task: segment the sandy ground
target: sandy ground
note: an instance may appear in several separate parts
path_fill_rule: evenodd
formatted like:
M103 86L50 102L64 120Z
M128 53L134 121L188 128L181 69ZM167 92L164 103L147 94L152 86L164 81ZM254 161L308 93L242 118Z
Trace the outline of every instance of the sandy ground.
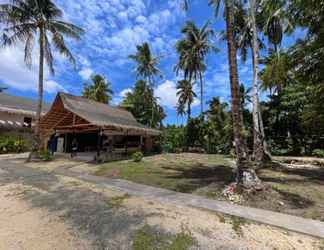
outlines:
M81 238L82 236L75 232L57 216L52 214L45 209L34 208L27 202L19 198L27 190L27 186L10 184L0 188L0 249L6 250L11 249L40 249L44 250L49 249L91 249L90 245L88 241Z
M42 162L25 164L23 159L5 159L9 162L14 162L28 167L26 171L0 171L0 250L5 249L102 249L121 250L132 249L132 241L137 230L145 225L149 225L164 233L176 234L185 229L190 231L198 244L193 249L302 249L324 249L324 241L307 236L290 232L265 225L245 222L239 226L239 231L234 229L232 218L206 211L190 208L178 207L136 197L126 197L124 193L103 188L71 178L54 175L51 171L63 167L77 172L88 173L97 170L94 165L61 159L46 163ZM117 205L114 200L125 196ZM0 160L0 167L5 162Z
M137 230L145 225L149 225L164 233L175 234L180 232L184 228L190 231L198 244L192 249L285 249L320 249L324 246L323 241L317 239L268 226L251 223L240 224L240 230L234 230L232 218L201 210L174 206L136 197L128 197L123 193L80 181L72 178L55 175L49 171L42 171L35 166L28 168L0 170L0 249L31 249L35 250L52 249L98 249L121 250L132 249L132 241ZM0 165L5 163L0 161Z

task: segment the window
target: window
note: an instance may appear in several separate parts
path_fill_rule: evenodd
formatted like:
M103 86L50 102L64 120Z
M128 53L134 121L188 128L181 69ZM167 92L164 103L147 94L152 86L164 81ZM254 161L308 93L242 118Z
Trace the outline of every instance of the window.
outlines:
M24 117L24 127L29 127L30 128L32 124L32 118L28 117Z

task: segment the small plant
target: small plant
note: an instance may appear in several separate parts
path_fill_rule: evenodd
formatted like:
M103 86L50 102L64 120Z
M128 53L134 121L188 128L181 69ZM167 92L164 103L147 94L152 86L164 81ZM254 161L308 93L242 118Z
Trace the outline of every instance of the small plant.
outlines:
M138 162L142 161L143 157L144 157L142 152L138 151L139 152L136 152L132 154L132 158L134 162Z
M324 158L324 149L315 149L314 151L313 149L312 155L318 157Z
M174 235L171 235L165 232L162 232L148 225L146 225L141 228L137 230L133 241L132 248L134 250L154 250L152 249L159 250L185 250L190 249L197 244L196 240L193 236L191 232L187 229L182 228L181 232Z
M109 206L113 207L118 208L122 207L124 201L130 197L130 195L129 194L125 194L125 195L113 197L106 203L110 205Z
M39 155L40 159L43 161L50 161L52 160L52 156L51 155L47 150L44 150L40 152Z
M9 136L3 136L5 137L0 137L0 154L13 153L20 153L26 150L26 144L24 140L23 139Z

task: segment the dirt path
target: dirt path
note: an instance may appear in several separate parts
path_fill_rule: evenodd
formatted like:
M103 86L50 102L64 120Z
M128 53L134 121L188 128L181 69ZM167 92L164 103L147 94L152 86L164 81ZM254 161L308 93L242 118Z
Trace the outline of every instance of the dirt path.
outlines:
M196 243L191 249L287 249L321 249L323 242L317 239L303 235L289 232L272 227L248 222L198 209L173 206L136 197L68 177L61 176L37 169L12 165L8 162L0 161L0 249L100 249L123 250L132 249L132 242L136 237L138 230L147 225L155 229L158 235L176 235L184 229L190 232ZM148 249L143 246L143 250Z

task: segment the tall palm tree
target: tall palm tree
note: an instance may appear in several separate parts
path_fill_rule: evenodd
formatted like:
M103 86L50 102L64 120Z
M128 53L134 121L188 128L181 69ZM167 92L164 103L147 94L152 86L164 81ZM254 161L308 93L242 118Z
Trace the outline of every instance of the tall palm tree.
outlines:
M181 32L186 36L176 44L176 48L179 55L179 59L178 63L175 68L176 73L179 75L180 71L184 73L184 78L190 82L193 80L197 81L199 78L200 88L201 110L201 114L203 114L204 108L203 109L204 100L203 102L204 96L203 73L206 69L205 60L208 54L212 51L216 52L217 50L211 43L211 38L214 34L213 30L209 26L209 21L201 28L197 27L195 23L187 21Z
M21 42L25 44L24 54L24 62L30 67L32 63L32 53L35 40L37 37L39 53L39 60L38 93L34 141L31 153L28 160L39 150L40 144L40 130L39 126L41 115L43 99L44 65L45 60L51 73L54 74L52 46L61 54L74 64L75 60L69 49L67 47L64 40L64 35L70 38L79 40L83 30L73 24L62 21L63 13L52 0L10 0L10 3L4 4L0 4L0 22L5 26L1 42L1 47L9 47L14 46Z
M197 96L195 92L193 90L193 84L186 80L180 80L182 81L178 81L177 86L178 105L179 106L184 105L182 106L187 106L187 110L186 112L188 117L187 121L188 123L191 117L191 106L193 102L195 97Z
M159 63L161 57L157 57L152 54L149 44L146 42L141 45L136 46L137 50L135 54L134 55L130 55L129 58L133 60L136 64L135 71L138 77L143 77L147 82L148 83L154 97L154 89L155 77L158 76L162 77L162 73L161 72L158 68L157 66ZM153 126L154 110L152 107L152 116L151 126ZM153 99L152 101L152 105L153 107Z
M237 62L236 51L235 32L234 19L234 8L235 0L209 0L209 4L214 7L215 13L217 15L220 9L220 6L223 1L224 7L224 12L226 27L226 34L228 53L228 57L230 76L231 93L231 97L233 124L234 140L236 152L237 160L237 182L246 186L252 187L261 183L255 172L251 167L249 162L249 158L247 150L246 143L243 132L244 130L242 108L240 101L239 83ZM242 178L245 176L249 176L249 178Z
M108 81L102 76L98 74L91 76L91 81L93 82L89 85L90 84L85 84L83 94L84 98L85 97L92 100L103 103L108 104L112 99L113 92L111 87L111 83Z

